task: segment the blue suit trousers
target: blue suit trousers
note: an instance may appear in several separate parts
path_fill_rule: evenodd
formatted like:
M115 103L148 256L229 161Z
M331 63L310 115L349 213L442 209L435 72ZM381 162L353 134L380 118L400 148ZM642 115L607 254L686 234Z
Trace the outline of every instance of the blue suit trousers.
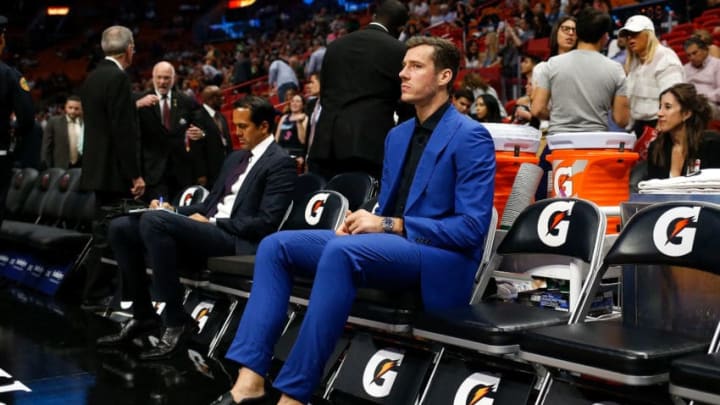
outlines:
M288 358L274 383L275 388L300 401L307 403L320 381L324 367L342 333L358 287L370 287L391 290L420 289L421 250L427 248L397 235L387 234L368 234L337 237L333 231L282 231L266 237L261 243L257 252L252 291L234 340L226 356L263 376L267 374L273 352L273 348L283 329L294 275L315 276L308 308L297 339Z

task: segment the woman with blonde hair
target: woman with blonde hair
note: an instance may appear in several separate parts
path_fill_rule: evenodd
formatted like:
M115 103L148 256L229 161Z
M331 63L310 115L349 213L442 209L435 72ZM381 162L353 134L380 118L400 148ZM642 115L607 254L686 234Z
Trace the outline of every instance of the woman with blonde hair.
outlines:
M697 92L694 85L687 83L679 83L661 92L657 126L658 136L650 145L648 155L648 166L646 178L665 178L682 176L704 168L720 168L720 134L705 130L712 115L712 110L706 97Z
M680 60L673 50L660 44L656 36L653 21L643 15L636 15L629 18L619 32L619 36L627 38L627 58L625 64L625 70L627 74L627 95L629 99L631 117L634 122L633 129L637 137L641 137L646 127L654 128L657 122L657 101L662 91L677 83L684 82L684 69Z

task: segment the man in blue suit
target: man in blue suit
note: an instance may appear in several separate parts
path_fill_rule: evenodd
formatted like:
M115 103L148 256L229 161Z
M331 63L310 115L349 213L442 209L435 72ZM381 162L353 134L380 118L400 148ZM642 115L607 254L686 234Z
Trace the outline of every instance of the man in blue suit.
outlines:
M293 275L315 276L307 313L291 353L273 384L282 394L278 404L307 403L319 381L325 364L342 332L353 302L356 290L360 286L420 289L425 307L435 310L468 304L473 278L482 255L481 249L491 218L495 168L493 141L484 127L457 112L450 103L450 91L461 56L453 44L440 38L417 37L410 40L400 73L402 100L415 106L416 118L407 121L390 131L385 144L385 155L378 215L361 210L349 214L338 231L294 231L280 232L265 238L261 243L257 254L253 288L236 336L226 357L242 364L236 384L212 404L269 403L264 388L264 380L273 352L273 346L282 333Z

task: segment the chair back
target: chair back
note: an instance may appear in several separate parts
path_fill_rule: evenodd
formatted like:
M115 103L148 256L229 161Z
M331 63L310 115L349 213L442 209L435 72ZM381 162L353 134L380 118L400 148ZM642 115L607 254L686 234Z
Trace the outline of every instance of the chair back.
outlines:
M5 204L5 213L7 218L14 218L20 215L23 207L38 178L38 171L33 168L18 169L14 174L9 188L7 194Z
M666 202L652 205L641 210L631 217L604 258L600 269L593 280L589 280L587 295L583 293L578 316L584 316L589 311L592 299L606 270L611 266L624 265L658 265L673 266L674 271L702 271L720 276L720 261L715 250L720 243L720 205L704 202ZM646 266L637 266L635 271L641 271L653 268ZM674 293L674 295L683 294L681 290ZM690 285L685 285L682 289L687 289ZM686 279L684 284L690 283Z
M375 196L377 189L378 182L375 178L366 173L360 172L350 172L339 174L330 179L325 188L328 190L336 191L347 197L350 211L354 211L361 207L366 201Z
M480 298L493 274L495 274L505 256L514 255L533 255L533 259L528 263L520 262L529 265L519 271L532 275L547 276L547 271L570 280L570 312L574 309L583 290L584 283L572 281L582 279L578 276L587 269L588 279L599 267L605 236L606 218L597 205L590 201L574 198L553 198L539 201L528 206L518 216L490 258L489 262L481 272L473 297L473 302L477 302ZM563 261L557 263L546 263L537 255L552 255L547 258L560 257Z
M61 222L64 211L64 206L69 195L79 188L81 169L77 168L73 168L68 170L62 174L48 192L42 207L40 217L43 224L53 225Z
M321 229L328 230L333 230L338 228L344 219L348 208L348 202L347 198L338 192L330 190L321 190L307 195L301 199L293 202L288 211L285 218L281 224L279 230Z
M209 192L205 187L198 185L197 185L186 188L180 195L177 202L176 201L176 206L183 207L203 202L209 194Z
M65 169L57 168L51 168L44 171L39 175L30 192L20 213L20 217L25 220L34 222L38 222L40 219L42 209L49 192L52 190L56 183L65 172Z
M307 195L307 194L315 192L324 188L326 184L326 182L324 178L316 174L308 172L302 174L297 177L291 196L291 201L299 201Z

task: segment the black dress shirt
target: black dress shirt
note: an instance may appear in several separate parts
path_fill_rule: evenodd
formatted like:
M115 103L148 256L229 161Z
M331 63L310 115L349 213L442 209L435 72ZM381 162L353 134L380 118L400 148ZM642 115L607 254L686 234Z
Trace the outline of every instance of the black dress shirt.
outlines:
M443 116L450 104L449 100L424 121L422 124L416 116L415 121L415 128L413 132L408 151L403 165L401 181L397 194L393 212L393 217L403 217L404 212L410 188L412 184L417 166L427 144L434 130Z

